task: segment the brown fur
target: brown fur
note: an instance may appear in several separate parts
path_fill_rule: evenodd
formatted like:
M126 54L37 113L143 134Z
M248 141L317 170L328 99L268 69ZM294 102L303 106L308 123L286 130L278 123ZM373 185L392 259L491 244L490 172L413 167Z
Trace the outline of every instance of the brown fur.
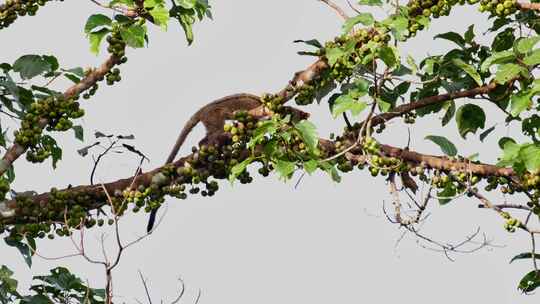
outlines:
M259 96L243 93L228 96L218 99L202 107L186 122L177 139L167 159L166 164L173 162L179 150L189 134L198 123L202 122L206 130L206 136L202 139L200 143L209 144L216 144L219 138L223 133L223 128L226 120L234 118L234 112L241 110L249 111L262 105Z

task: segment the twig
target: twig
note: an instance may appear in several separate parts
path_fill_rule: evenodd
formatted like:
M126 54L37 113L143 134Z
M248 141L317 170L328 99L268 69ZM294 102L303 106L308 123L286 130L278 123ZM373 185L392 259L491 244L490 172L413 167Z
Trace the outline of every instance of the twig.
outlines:
M176 299L172 302L170 303L172 304L176 304L180 301L184 294L185 290L185 284L182 278L179 278L179 280L181 284L181 288L182 288L179 294Z
M108 147L101 153L98 155L97 159L94 159L94 164L91 172L90 179L90 184L93 185L94 185L94 178L97 168L98 165L102 158L103 157L113 148L114 148L116 144L118 141L116 140L114 141L112 141Z
M358 14L361 14L361 11L354 6L349 0L347 0L347 2L350 8Z
M537 273L538 273L538 267L536 257L536 247L535 234L533 233L530 234L531 238L531 246L532 244L531 252L533 263L534 268Z
M497 204L493 206L498 209L519 209L529 211L531 211L531 208L527 206L523 205L515 204ZM487 208L485 204L481 204L477 206L479 207L477 208Z
M201 294L202 293L201 289L199 289L198 294L194 303L194 304L198 304L199 300L200 300Z
M151 304L152 304L151 296L150 295L146 280L144 278L141 271L139 269L138 271L139 275L144 287L146 295L147 295L148 303Z
M330 0L318 0L326 4L336 12L339 16L345 20L349 19L349 16L345 13L343 9L341 9L338 5L334 3Z

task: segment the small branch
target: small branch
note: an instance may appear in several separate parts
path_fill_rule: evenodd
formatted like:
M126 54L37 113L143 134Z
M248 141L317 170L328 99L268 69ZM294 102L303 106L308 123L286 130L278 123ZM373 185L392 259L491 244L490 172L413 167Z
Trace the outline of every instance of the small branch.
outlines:
M98 155L97 159L94 160L94 164L91 172L90 179L90 184L93 185L94 185L94 177L98 166L102 158L103 157L107 154L108 154L111 149L113 149L118 141L116 139L114 142L113 140L110 144L103 152Z
M417 243L423 248L432 251L444 253L447 259L453 262L454 260L450 255L450 253L455 253L466 254L473 253L482 249L486 247L494 247L483 233L482 238L482 242L478 243L473 240L478 236L480 232L480 227L475 232L468 236L462 241L456 244L444 243L434 240L422 234L411 226L406 226L407 229L420 239L439 248L429 247L420 243L418 239ZM470 249L460 249L468 244L475 244L477 245Z
M139 269L138 271L139 275L144 287L145 291L148 301L149 304L152 304L152 300L150 295L146 280L145 280L141 271Z
M350 8L358 14L361 14L361 11L357 8L348 0L347 1L347 2Z
M199 289L198 294L194 303L194 304L198 304L199 301L201 297L202 292L201 289Z
M519 209L529 211L531 211L531 208L527 206L523 205L515 204L497 204L493 206L498 209ZM487 208L486 205L482 204L478 205L478 208Z
M181 290L179 294L176 299L172 302L170 303L173 304L177 304L182 298L185 292L185 284L182 278L179 278L179 279L181 286Z
M326 4L336 12L339 16L345 20L349 19L349 17L341 7L329 0L318 0Z
M396 117L402 116L404 114L412 111L418 109L450 100L461 98L466 98L471 97L482 94L486 94L496 89L498 84L492 82L490 84L463 91L454 92L432 96L428 97L399 106L391 110L391 112L387 112L373 117L372 122L372 126L375 126L384 122L386 122Z
M536 257L536 245L535 234L533 233L530 234L531 238L531 246L532 244L531 253L532 259L534 268L537 273L538 271L538 267Z

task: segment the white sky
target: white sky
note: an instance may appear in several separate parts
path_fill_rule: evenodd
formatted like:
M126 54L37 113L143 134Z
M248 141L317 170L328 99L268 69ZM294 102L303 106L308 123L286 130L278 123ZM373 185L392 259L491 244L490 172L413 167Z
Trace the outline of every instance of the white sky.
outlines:
M192 303L198 289L202 290L201 303L389 303L400 300L406 303L472 303L537 303L537 296L522 296L516 289L518 281L532 266L526 261L507 264L512 255L529 250L527 235L505 233L502 220L491 212L477 209L474 200L459 200L442 208L434 204L430 221L424 227L424 233L440 241L457 242L480 227L497 244L507 246L456 257L456 262L450 262L443 255L420 248L413 237L406 236L396 248L401 231L387 221L382 212L382 203L390 200L383 178L373 179L364 171L345 175L342 184L332 184L324 174L305 178L298 189L294 189L294 182L285 184L275 178L257 179L249 186L222 184L216 196L207 200L194 196L185 201L169 199L168 213L159 229L148 239L127 251L115 274L115 293L128 303L135 303L135 298L145 301L144 292L136 270L141 270L148 279L155 301L173 299L178 289L177 277L181 276L189 287L183 303ZM197 26L194 46L187 48L179 25L172 24L168 33L152 30L149 48L128 52L129 62L122 67L122 82L112 88L102 85L95 98L83 105L87 113L83 121L87 143L91 143L93 130L109 133L136 135L135 145L152 159L145 170L160 166L165 159L182 125L195 110L213 99L237 92L263 93L276 91L283 87L296 71L305 68L314 59L295 55L303 46L293 45L292 40L316 38L323 42L339 33L341 22L333 12L316 0L242 0L214 1L214 20ZM33 18L24 18L8 29L0 32L1 61L11 62L24 53L54 53L64 67L96 65L104 58L90 55L82 30L87 16L99 10L89 0L49 4ZM74 151L84 146L69 133L58 137L64 148L64 159L53 173L50 164L34 165L18 160L16 190L46 191L53 186L87 184L92 163L90 158L82 158ZM35 259L33 268L29 271L16 249L0 246L1 261L14 269L23 286L27 286L32 275L41 274L58 265L66 265L95 288L103 285L102 269L79 258L54 262ZM423 140L426 135L442 134L452 139L465 156L479 151L483 159L493 161L499 152L494 135L483 144L473 135L467 144L459 138L454 123L442 130L438 118L420 119L413 135L413 148L426 153L439 153L436 146ZM404 54L410 53L416 57L448 50L451 44L430 39L435 31L445 31L447 27L463 33L471 22L477 24L477 36L488 27L487 19L467 9L459 9L450 17L438 19L430 32L420 35L405 47ZM109 157L98 172L98 181L110 181L130 175L138 162L134 157ZM331 121L326 103L308 107L321 135L340 131L340 121ZM146 214L127 215L120 226L127 241L145 231ZM41 255L56 256L73 252L70 242L66 239L38 243ZM388 125L388 134L381 139L400 147L406 144L407 136L401 122ZM97 254L99 233L111 230L102 229L87 237L87 246ZM489 111L487 127L504 120L499 112ZM201 126L189 139L183 154L203 135ZM496 134L506 134L503 127Z

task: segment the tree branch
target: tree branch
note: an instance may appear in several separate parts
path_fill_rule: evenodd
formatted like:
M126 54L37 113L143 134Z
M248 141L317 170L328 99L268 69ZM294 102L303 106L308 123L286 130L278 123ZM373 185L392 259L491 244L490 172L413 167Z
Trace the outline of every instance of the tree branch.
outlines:
M329 0L318 0L326 4L336 12L339 16L345 20L349 19L349 17L345 12L343 9L333 2Z
M523 10L535 10L540 11L540 3L526 3L518 2L517 4L520 9Z
M436 169L448 172L453 171L465 171L471 174L482 176L504 176L517 179L517 177L511 168L501 168L493 165L480 163L472 163L467 160L452 160L445 157L429 155L403 149L387 145L381 144L380 149L381 153L389 157L393 157L397 158L411 166L423 165L427 168ZM81 206L89 210L99 208L107 204L108 199L107 197L108 193L114 194L119 193L127 189L137 189L140 185L147 187L151 185L153 176L161 171L164 167L159 167L154 170L131 177L122 179L101 185L83 185L64 189L59 191L65 191L77 195L90 196L91 205ZM14 224L33 223L39 219L27 214L22 214L22 209L18 208L18 202L14 199L0 204L0 208L3 212L0 215L0 222L7 225ZM51 198L50 192L46 192L29 198L38 206L44 208L48 205ZM326 151L335 151L334 142L324 139L319 139L319 146ZM171 165L176 168L183 167L187 160L191 159L194 155L189 155L178 160ZM362 151L358 150L351 150L349 154L353 158L364 158ZM5 212L11 210L17 212Z
M63 94L64 98L67 99L71 98L79 94L88 89L98 82L100 78L104 77L106 73L110 71L120 60L120 58L113 55L111 55L102 65L85 76L80 82L67 89ZM26 148L15 142L6 152L0 161L0 175L4 174L12 165L14 161L26 152ZM49 122L43 118L39 120L38 126L42 129L46 127Z
M384 113L373 117L371 123L373 127L380 124L388 121L394 118L417 109L423 108L432 105L458 98L474 97L475 96L489 93L497 88L497 83L492 82L486 85L467 90L437 95L428 97L396 107L389 112Z

